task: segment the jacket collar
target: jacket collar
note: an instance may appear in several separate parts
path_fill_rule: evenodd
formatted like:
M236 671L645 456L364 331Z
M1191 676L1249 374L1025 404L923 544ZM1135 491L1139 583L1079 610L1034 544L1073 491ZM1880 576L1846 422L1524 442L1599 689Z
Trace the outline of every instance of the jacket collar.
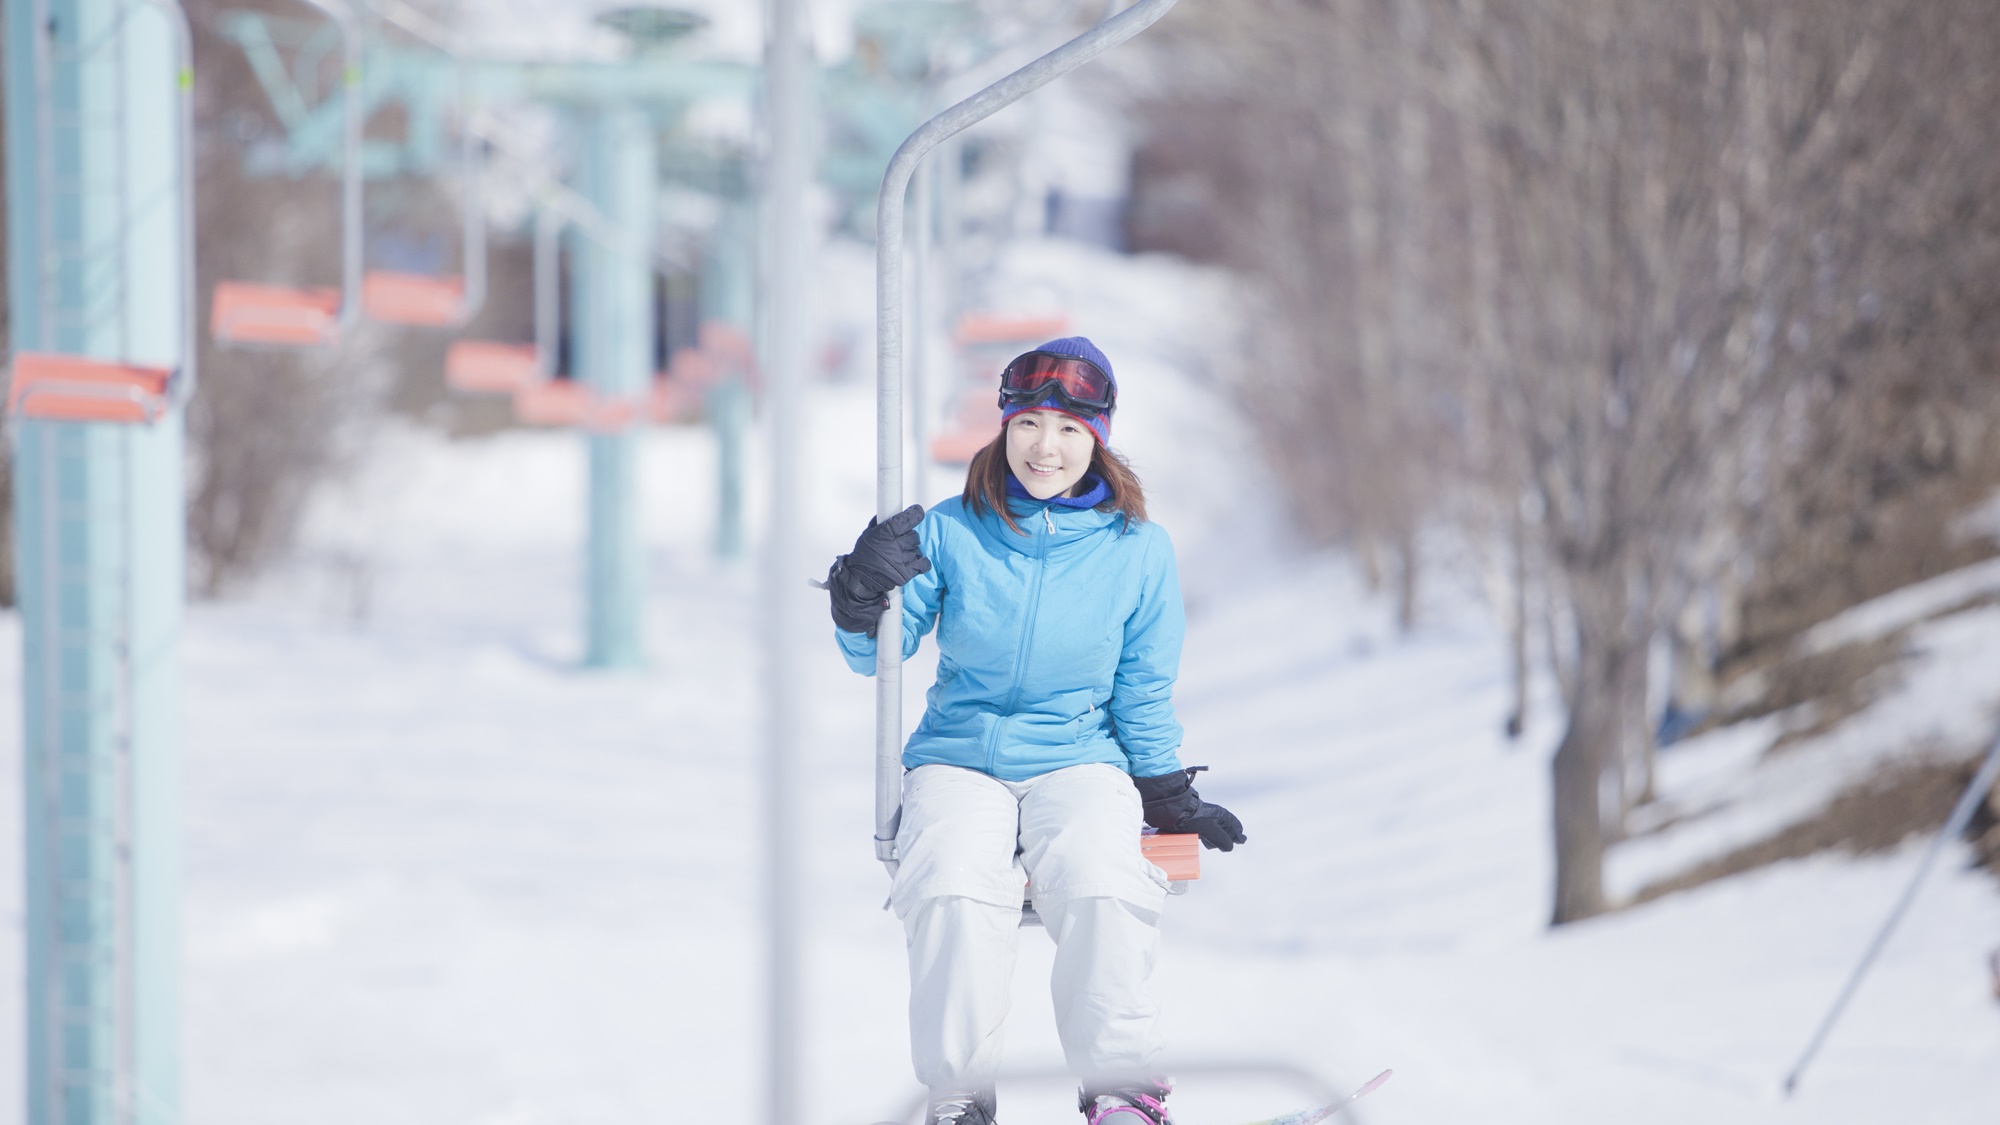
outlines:
M1018 533L1010 529L998 513L988 511L982 521L992 535L1011 549L1026 554L1058 555L1108 529L1121 530L1126 517L1122 512L1075 506L1091 496L1041 501L1009 488L1008 509L1022 530Z

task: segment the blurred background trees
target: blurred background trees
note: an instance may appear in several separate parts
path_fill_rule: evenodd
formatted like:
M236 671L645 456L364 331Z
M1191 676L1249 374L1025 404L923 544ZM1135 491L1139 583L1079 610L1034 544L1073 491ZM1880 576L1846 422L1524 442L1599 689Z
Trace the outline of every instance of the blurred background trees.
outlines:
M1893 7L1861 0L1586 0L1241 0L1175 14L1137 165L1132 242L1225 263L1242 272L1258 322L1237 377L1309 535L1350 544L1414 618L1425 530L1451 529L1510 563L1517 648L1525 661L1533 584L1568 713L1553 767L1557 924L1603 910L1602 857L1632 808L1650 799L1654 736L1766 706L1792 637L1843 608L1994 551L1991 539L1964 533L1964 517L2000 485L1995 299L2000 297L2000 148L1993 119L2000 11L1976 0Z

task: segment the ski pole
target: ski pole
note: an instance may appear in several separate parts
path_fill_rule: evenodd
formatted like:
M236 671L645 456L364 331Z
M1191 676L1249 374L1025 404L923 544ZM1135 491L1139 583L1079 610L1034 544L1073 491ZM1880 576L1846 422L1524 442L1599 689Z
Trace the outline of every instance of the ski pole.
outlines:
M1945 824L1931 843L1897 903L1876 934L1784 1082L1785 1093L1789 1097L1864 976L1911 904L1930 867L1947 841L1959 835L1968 823L1982 796L1991 789L2000 773L2000 733L1996 737L1982 765Z
M1351 1094L1337 1102L1324 1106L1256 1123L1252 1125L1310 1125L1327 1120L1384 1084L1393 1074L1393 1070L1385 1069Z

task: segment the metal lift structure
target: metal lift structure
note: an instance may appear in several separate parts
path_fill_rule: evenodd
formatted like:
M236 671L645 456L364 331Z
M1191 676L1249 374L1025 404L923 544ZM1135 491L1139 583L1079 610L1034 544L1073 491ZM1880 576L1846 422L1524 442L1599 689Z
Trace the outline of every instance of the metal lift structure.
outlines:
M211 311L211 332L220 342L312 347L329 345L362 314L387 323L447 328L460 326L477 314L485 296L486 227L479 203L480 166L477 140L468 129L460 129L458 171L465 189L461 215L462 275L438 275L366 269L364 221L365 159L364 129L369 107L361 89L366 74L360 13L345 4L323 0L303 0L328 18L326 23L302 32L280 23L297 62L296 79L302 82L321 68L326 31L333 31L339 56L339 95L320 99L332 106L334 121L303 119L301 126L339 137L334 162L341 174L341 283L338 289L231 280L218 283ZM280 76L290 76L274 36L274 23L255 14L226 13L221 24L243 47L255 73L273 94L273 105L287 125L303 117L301 88L280 84ZM469 83L461 61L449 58L460 121L470 114ZM420 139L432 141L432 133L419 131ZM337 121L337 134L326 126Z
M179 654L184 572L183 406L194 389L189 34L182 11L167 0L8 0L4 9L9 297L13 336L8 403L14 441L15 561L23 629L26 1007L26 1119L30 1125L163 1125L179 1121L177 969Z
M642 664L643 555L639 536L637 471L638 427L661 414L684 410L685 390L659 384L652 354L661 133L702 97L752 95L756 76L750 67L676 57L661 49L701 24L692 17L660 10L629 28L636 50L629 60L568 63L477 58L452 49L448 33L391 0L384 9L336 9L330 0L307 0L332 17L345 58L341 90L322 89L315 79L329 50L327 26L285 21L261 12L227 12L219 25L244 52L287 132L284 151L266 162L285 171L338 165L353 184L370 175L433 172L441 163L437 124L457 109L463 146L476 133L466 106L531 102L557 105L575 124L580 143L573 187L548 191L538 243L537 340L532 346L466 340L448 361L456 386L511 392L523 421L576 427L584 435L589 463L584 664L604 669ZM399 296L398 308L442 308L475 295L470 279L459 292L454 278L361 276L358 217L346 241L344 286L374 318L381 315L368 293ZM553 379L557 264L564 238L570 250L568 304L573 379ZM721 547L740 551L740 467L725 463ZM394 103L412 126L402 143L370 142L360 127L377 109ZM473 227L484 220L468 198L464 240L469 273L484 239ZM383 19L427 42L417 51L369 33ZM740 459L740 433L724 435L723 456ZM444 323L444 316L391 316L405 323ZM720 326L748 339L748 315L742 324ZM462 167L470 178L473 159L461 154Z

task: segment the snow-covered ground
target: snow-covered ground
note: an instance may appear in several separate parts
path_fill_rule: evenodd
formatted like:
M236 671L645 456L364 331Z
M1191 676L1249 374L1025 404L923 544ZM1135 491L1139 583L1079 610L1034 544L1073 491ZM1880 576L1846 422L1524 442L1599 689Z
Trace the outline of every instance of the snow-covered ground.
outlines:
M454 444L415 430L384 433L367 471L316 511L301 559L246 598L191 608L186 628L186 1120L189 1125L540 1125L760 1120L761 1091L758 572L710 558L712 446L700 430L674 429L646 439L650 667L614 676L577 670L583 455L573 436L519 433ZM1793 1101L1777 1084L1916 861L1919 845L1865 860L1826 857L1780 865L1553 933L1543 926L1548 892L1547 765L1558 717L1545 689L1520 743L1503 740L1504 646L1467 580L1438 577L1418 630L1401 636L1341 558L1289 549L1249 434L1190 370L1230 328L1220 279L1185 267L1042 243L1009 259L1016 292L1065 307L1118 363L1126 400L1113 438L1132 453L1187 564L1191 625L1179 703L1204 792L1241 813L1251 839L1171 905L1162 967L1183 1125L1226 1125L1287 1110L1392 1066L1397 1077L1358 1109L1368 1123L1985 1123L2000 1119L2000 1018L1981 961L2000 940L2000 887L1951 851ZM867 1125L910 1103L901 940L869 842L871 685L845 670L817 616L791 638L811 652L804 699L807 1125ZM870 509L872 422L865 381L813 388L807 533L817 560L843 549ZM1046 993L1047 937L1024 930L1009 1061L1023 1075L1060 1069ZM1039 1077L1002 1088L1009 1125L1076 1120L1061 1080ZM0 1012L0 1105L19 1105L18 1016ZM0 716L0 786L18 785L18 691ZM1992 643L1952 637L1961 669L1994 668ZM12 620L0 645L8 683L19 677ZM830 277L857 271L855 253L835 248ZM18 901L0 938L19 956ZM1894 741L1903 728L1884 720L1868 737ZM0 865L17 901L18 861Z

